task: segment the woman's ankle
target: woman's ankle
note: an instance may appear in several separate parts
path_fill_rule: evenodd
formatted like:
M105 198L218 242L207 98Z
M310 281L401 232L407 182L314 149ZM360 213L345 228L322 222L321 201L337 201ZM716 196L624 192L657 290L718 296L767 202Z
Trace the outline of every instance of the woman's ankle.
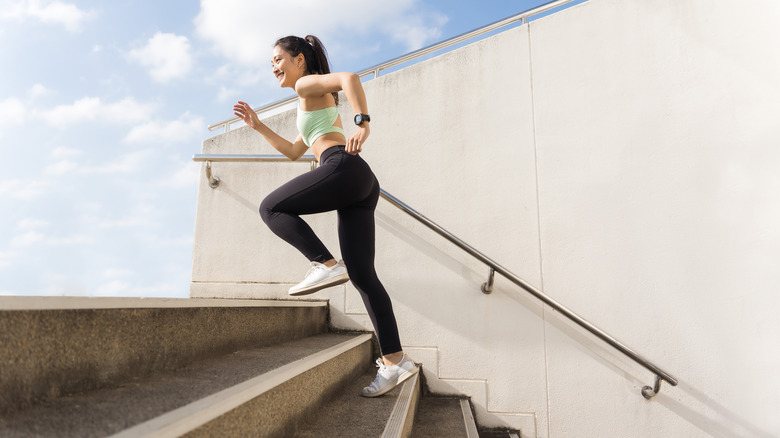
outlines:
M383 363L388 366L396 365L401 362L404 356L404 352L402 351L391 353L392 354L383 355L382 358Z

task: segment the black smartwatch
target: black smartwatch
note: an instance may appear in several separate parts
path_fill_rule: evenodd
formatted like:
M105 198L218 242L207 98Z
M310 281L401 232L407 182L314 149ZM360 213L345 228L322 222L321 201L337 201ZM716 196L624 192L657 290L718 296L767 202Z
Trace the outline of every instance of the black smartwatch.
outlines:
M364 122L370 122L370 115L366 114L359 113L354 116L354 122L356 125L360 125Z

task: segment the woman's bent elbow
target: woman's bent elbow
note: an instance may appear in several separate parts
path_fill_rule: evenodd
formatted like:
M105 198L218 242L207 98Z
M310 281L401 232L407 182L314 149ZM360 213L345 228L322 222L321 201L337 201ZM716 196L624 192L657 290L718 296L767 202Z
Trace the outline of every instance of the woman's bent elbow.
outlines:
M302 152L298 152L292 153L286 156L292 161L296 161L302 157L304 155L305 151L300 151Z

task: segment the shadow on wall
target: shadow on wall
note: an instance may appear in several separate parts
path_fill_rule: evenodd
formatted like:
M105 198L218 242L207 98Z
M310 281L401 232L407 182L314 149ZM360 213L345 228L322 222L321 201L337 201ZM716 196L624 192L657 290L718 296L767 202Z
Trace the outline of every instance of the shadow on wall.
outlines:
M408 245L411 249L403 251L415 254L413 270L422 271L426 274L408 276L398 272L390 276L395 279L390 292L393 301L402 302L409 308L424 316L425 320L471 342L481 345L485 342L484 336L491 326L491 318L495 318L495 306L496 296L500 294L500 288L497 283L492 296L486 296L481 291L481 284L487 280L488 268L484 265L430 230L408 218L403 218L404 224L396 222L396 218L378 210L376 214L377 226L392 235L392 239L397 239ZM527 311L533 314L537 327L541 321L541 309L538 304L529 301L524 303ZM437 241L443 242L444 247L436 246ZM402 268L387 266L384 270ZM484 329L475 331L475 326ZM529 317L523 312L522 317Z
M227 196L246 208L251 211L258 214L258 221L259 219L259 201L252 202L237 192L231 189L230 184L224 181L220 181L219 189L211 189L214 190L219 190Z
M735 414L705 394L682 381L678 386L679 390L684 392L714 414L708 415L667 396L657 396L658 402L691 424L703 431L715 437L764 438L772 438L776 436L760 430L745 419Z
M478 291L481 284L487 279L487 267L485 267L485 272L481 275L475 270L465 265L462 260L457 259L444 251L426 241L419 235L415 233L413 229L422 229L437 238L448 244L445 239L439 237L432 232L422 226L412 227L408 225L402 225L395 221L395 219L377 209L375 216L377 225L416 249L420 253L437 262L458 277L460 277L469 284L475 284ZM458 249L453 245L452 247L461 254L465 254L462 250ZM409 218L410 223L418 225L413 218Z
M488 418L489 428L501 430L501 429L514 430L520 432L520 436L537 436L535 427L528 428L510 425L503 419L495 413L489 411L479 399L480 395L470 395L469 398L473 409L477 414L479 425L485 425L485 420ZM441 393L445 396L463 397L463 389L455 386L444 380L439 379L433 371L427 373L423 364L423 385L428 388L437 387L437 393ZM536 413L514 413L500 412L503 417L513 416L521 418L526 418L528 423L535 424ZM488 389L486 380L472 380L470 383L484 386L484 392L481 396L486 398Z
M726 408L704 393L682 381L674 389L666 382L662 383L661 391L647 403L659 403L670 411L700 430L714 437L755 438L774 438L772 434L762 431ZM558 330L564 335L574 341L576 348L601 365L615 374L622 375L623 379L633 387L627 388L641 398L640 389L646 385L652 386L653 374L572 322L550 309L545 309L545 321ZM675 391L686 393L681 397L673 397L669 395ZM684 403L680 399L689 401Z

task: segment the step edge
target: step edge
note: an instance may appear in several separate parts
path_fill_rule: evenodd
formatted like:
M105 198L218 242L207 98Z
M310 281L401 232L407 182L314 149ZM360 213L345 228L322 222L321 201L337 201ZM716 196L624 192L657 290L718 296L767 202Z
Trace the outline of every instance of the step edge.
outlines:
M389 417L381 438L397 438L408 437L411 433L411 426L414 421L416 406L419 400L421 390L420 386L420 372L417 373L405 382L404 382L397 400Z
M467 438L479 438L478 430L476 424L471 408L470 400L463 398L459 400L464 421L464 425L466 430Z
M360 334L351 339L253 378L191 403L112 435L111 438L150 437L178 437L213 420L246 402L255 398L283 383L320 365L366 342L371 342L372 334Z
M327 301L287 300L257 299L259 300L204 298L136 298L114 297L91 297L7 296L0 296L0 311L68 310L101 309L163 308L194 308L203 307L207 308L232 307L322 307L328 305Z

